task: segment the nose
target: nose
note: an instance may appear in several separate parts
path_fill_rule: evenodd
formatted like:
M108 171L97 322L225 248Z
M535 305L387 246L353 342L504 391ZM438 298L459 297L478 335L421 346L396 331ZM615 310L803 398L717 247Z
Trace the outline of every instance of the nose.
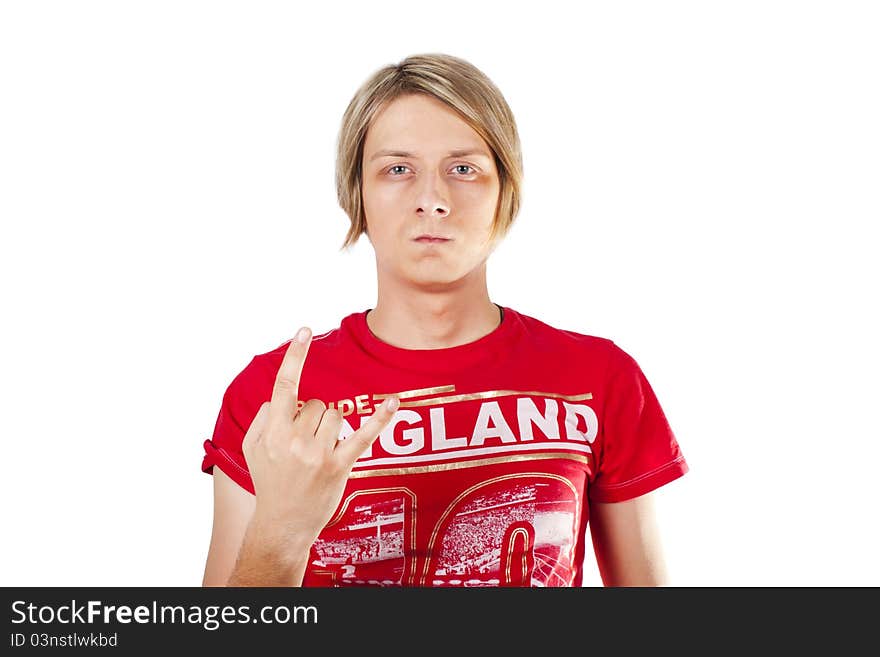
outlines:
M448 215L450 208L446 186L441 181L442 175L436 173L432 174L425 174L422 178L422 183L418 190L416 199L417 207L416 211L419 216L438 217L442 217Z

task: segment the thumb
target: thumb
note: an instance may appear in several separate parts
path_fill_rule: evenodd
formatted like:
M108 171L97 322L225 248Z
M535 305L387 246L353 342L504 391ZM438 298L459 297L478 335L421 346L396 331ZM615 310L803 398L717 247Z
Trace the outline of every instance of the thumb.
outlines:
M248 456L259 441L261 437L267 421L270 407L270 402L266 401L260 406L245 435L242 442L242 450L245 456L246 461L249 460Z

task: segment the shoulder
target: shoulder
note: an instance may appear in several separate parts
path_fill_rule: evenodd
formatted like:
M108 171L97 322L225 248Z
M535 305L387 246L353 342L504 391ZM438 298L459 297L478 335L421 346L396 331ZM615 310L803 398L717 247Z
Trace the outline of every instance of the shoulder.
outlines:
M619 358L621 353L626 353L610 338L589 332L585 329L576 330L571 327L561 327L517 311L516 318L521 326L525 337L531 345L543 350L560 352L564 355L586 357L593 361L607 362L612 359Z
M515 317L521 328L521 333L527 343L530 352L567 369L576 369L583 373L592 373L608 384L613 379L634 382L643 376L640 365L628 349L621 346L619 341L607 336L598 335L582 327L560 326L517 311Z

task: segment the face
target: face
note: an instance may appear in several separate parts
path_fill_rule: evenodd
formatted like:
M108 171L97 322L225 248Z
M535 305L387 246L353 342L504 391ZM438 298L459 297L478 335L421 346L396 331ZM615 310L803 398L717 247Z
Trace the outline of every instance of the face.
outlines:
M368 129L364 145L362 167L363 174L362 189L368 237L375 251L380 274L390 274L423 286L453 283L482 268L495 245L488 242L500 189L499 177L490 146L450 108L432 97L411 93L395 99L384 106ZM417 241L424 234L449 238L443 242Z

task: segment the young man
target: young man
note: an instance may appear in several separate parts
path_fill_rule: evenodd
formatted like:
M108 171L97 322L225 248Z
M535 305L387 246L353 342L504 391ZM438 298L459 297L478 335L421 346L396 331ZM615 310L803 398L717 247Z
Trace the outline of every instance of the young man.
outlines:
M212 439L206 441L202 470L214 474L214 523L203 584L267 586L580 586L589 524L595 558L605 586L667 584L650 492L688 471L678 443L649 384L635 360L609 339L558 329L490 300L486 280L486 261L517 215L523 169L514 118L498 89L473 65L448 55L418 55L378 71L357 91L344 116L338 144L337 179L339 202L352 220L345 247L365 232L375 252L379 296L375 308L346 315L339 327L319 336L304 335L256 357L233 380L225 393Z

